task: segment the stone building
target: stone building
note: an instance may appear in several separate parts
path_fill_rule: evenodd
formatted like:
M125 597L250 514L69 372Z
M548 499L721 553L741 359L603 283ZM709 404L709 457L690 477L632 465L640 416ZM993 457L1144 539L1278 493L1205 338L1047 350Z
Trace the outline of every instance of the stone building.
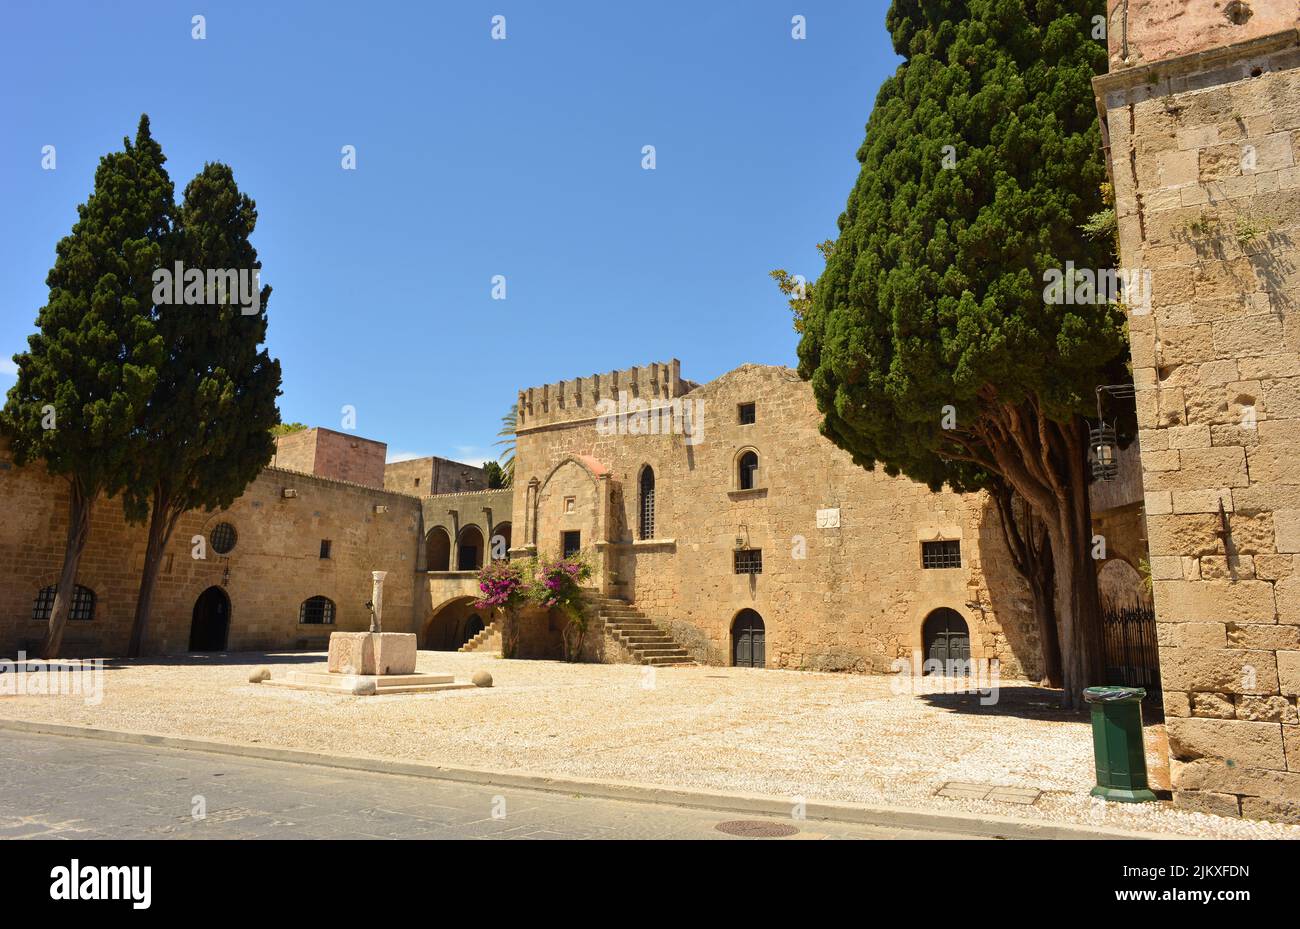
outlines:
M1300 564L1300 159L1300 13L1294 0L1176 3L1165 0L1111 0L1109 26L1110 70L1094 81L1115 188L1122 266L1150 272L1150 306L1131 307L1130 324L1149 543L1175 803L1187 809L1300 822Z
M478 569L489 558L584 550L596 565L594 588L614 613L599 612L587 652L594 659L631 661L680 656L711 663L828 670L887 671L895 659L921 652L999 660L1006 677L1035 677L1040 661L1026 587L1009 565L994 508L982 495L961 496L859 468L818 434L819 417L809 388L788 368L746 365L702 386L683 379L674 361L522 391L519 398L515 486L509 489L421 493L481 470L431 458L382 465L384 443L319 428L282 437L276 459L227 511L185 514L166 554L145 649L156 654L208 649L320 648L331 629L365 629L370 570L386 570L385 628L419 633L422 648L492 647L491 618L474 611ZM6 652L38 644L61 562L66 516L65 487L38 466L16 469L0 449L0 634ZM99 501L78 583L85 590L67 635L69 653L120 654L128 639L145 542L143 527L126 525L117 501ZM523 654L554 658L562 650L558 618L533 613L526 624ZM618 635L618 618L645 618L641 636ZM666 406L652 427L637 405L652 401ZM602 418L621 399L633 412Z

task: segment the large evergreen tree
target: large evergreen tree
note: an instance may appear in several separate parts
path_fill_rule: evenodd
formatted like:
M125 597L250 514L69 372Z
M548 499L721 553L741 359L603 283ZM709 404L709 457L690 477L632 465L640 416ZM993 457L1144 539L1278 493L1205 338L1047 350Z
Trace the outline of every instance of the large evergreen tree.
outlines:
M96 497L126 490L143 446L139 426L163 356L163 341L151 320L152 271L161 263L161 242L170 226L174 192L161 149L151 137L148 117L141 118L134 143L124 138L125 151L103 156L96 170L94 188L70 233L57 244L55 264L47 277L48 303L40 309L28 350L13 357L19 371L0 418L0 426L10 438L17 464L43 459L48 472L66 479L69 496L69 517L63 563L42 652L45 658L58 657Z
M1103 208L1100 190L1105 174L1091 78L1106 68L1106 45L1091 36L1094 16L1106 13L1102 0L894 0L886 17L896 50L905 60L881 87L858 154L861 169L803 322L799 372L812 383L828 436L861 463L938 485L959 465L998 479L1022 498L1048 535L1066 700L1075 703L1082 687L1102 681L1098 591L1090 555L1086 421L1097 385L1127 379L1123 310L1109 304L1045 302L1045 273L1067 265L1097 270L1111 266L1110 243L1082 236L1080 227Z
M168 348L143 424L149 451L137 461L138 475L123 499L129 517L149 516L147 545L128 654L138 656L144 644L159 567L180 515L189 510L229 507L274 454L273 427L279 423L280 364L264 348L270 287L262 287L257 312L247 313L238 293L210 291L205 288L205 305L182 305L179 293L155 306L157 327ZM210 163L187 185L173 234L167 239L167 270L178 260L186 270L251 272L261 266L250 238L257 221L256 203L239 191L229 166Z

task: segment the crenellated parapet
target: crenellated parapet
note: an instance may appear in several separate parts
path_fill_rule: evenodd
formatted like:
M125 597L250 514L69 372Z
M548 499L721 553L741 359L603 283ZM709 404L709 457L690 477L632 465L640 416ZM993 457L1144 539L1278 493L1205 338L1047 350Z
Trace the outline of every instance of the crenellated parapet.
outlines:
M680 360L674 359L664 363L656 363L566 380L525 389L518 393L516 430L564 422L593 418L600 415L599 406L601 400L618 401L620 393L626 393L629 398L670 400L686 393L697 385L680 377Z

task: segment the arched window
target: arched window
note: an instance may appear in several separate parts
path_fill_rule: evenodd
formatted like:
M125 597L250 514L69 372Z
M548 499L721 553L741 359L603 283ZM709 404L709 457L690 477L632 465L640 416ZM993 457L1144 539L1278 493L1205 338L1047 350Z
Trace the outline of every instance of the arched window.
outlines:
M304 601L300 607L300 624L334 624L335 618L335 605L332 600L322 596L314 596Z
M464 571L477 570L482 567L483 545L483 536L481 531L476 525L467 525L461 531L458 539L457 570Z
M435 526L426 534L426 557L427 571L451 571L451 542L450 537L446 529L440 526Z
M747 451L738 459L738 487L742 490L755 489L759 463L758 454L753 451Z
M642 470L639 483L640 498L638 512L638 534L640 539L644 540L653 539L655 531L655 476L651 467L647 464Z
M95 594L91 589L77 584L74 590L68 621L90 621L94 618ZM41 589L34 600L32 616L33 621L48 622L51 614L58 585L51 585Z

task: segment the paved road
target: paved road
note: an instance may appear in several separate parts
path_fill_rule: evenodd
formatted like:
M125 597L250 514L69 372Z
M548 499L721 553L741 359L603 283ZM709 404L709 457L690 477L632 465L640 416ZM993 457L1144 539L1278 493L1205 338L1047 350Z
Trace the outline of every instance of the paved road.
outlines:
M722 821L765 819L759 816L493 787L145 746L122 745L81 738L0 732L0 838L338 838L497 839L507 838L730 839L715 828ZM797 835L772 841L818 838L961 838L965 836L820 822L766 819L800 827ZM206 816L193 816L198 803L206 803Z

